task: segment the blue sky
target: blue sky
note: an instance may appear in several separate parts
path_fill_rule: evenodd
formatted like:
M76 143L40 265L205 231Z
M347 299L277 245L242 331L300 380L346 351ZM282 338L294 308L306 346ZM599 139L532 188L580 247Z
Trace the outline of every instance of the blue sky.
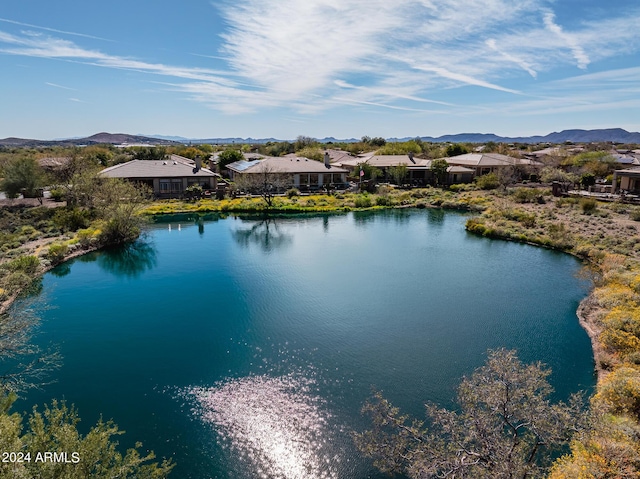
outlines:
M335 0L181 0L110 0L2 0L0 19L0 138L11 136L44 139L89 135L102 131L118 133L176 135L193 138L240 137L292 139L299 135L343 138L369 136L398 137L477 132L513 136L541 134L572 128L620 128L640 132L640 3L636 0Z

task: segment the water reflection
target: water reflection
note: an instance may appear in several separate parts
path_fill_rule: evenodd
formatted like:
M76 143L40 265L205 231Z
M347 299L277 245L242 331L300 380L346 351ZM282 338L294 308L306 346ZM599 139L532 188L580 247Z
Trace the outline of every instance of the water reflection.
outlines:
M330 418L323 401L314 391L315 385L312 380L294 375L280 377L252 376L229 380L213 388L194 387L188 392L198 401L194 411L204 422L214 426L223 443L229 446L233 462L241 457L251 477L293 479L333 479L338 477L337 465L341 462L327 422Z
M376 216L376 212L372 211L354 211L353 214L354 224L357 226L363 226L374 221Z
M446 213L445 210L437 208L431 208L427 210L429 222L430 225L435 225L442 226L444 223Z
M238 244L244 247L248 247L252 244L258 245L263 251L268 252L279 249L291 244L293 240L293 236L283 231L279 226L277 220L270 218L266 218L256 222L249 228L239 228L231 233Z
M71 269L68 261L57 266L50 271L50 273L54 276L59 277L63 277L67 275L71 272Z
M97 259L98 265L104 270L117 276L124 276L130 278L134 278L138 277L143 273L154 268L157 263L157 253L155 248L150 241L140 240L120 248L103 250L93 257Z

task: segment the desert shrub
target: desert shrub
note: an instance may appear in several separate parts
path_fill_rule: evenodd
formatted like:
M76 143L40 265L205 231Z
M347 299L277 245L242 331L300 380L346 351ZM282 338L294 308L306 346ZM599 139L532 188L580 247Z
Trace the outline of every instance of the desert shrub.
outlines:
M391 198L387 195L381 195L383 196L378 196L376 199L376 205L381 206L389 206L393 203L392 202Z
M481 176L475 178L475 182L477 187L484 190L490 190L498 188L500 186L500 182L498 176L494 173L491 173Z
M531 188L517 188L513 190L512 195L515 202L520 203L539 203L541 204L545 202L543 193L540 190Z
M628 414L636 419L640 418L640 371L636 368L623 366L610 373L603 382L594 398L596 401L601 403L608 407L612 412L620 414Z
M572 207L578 203L578 202L577 198L567 197L562 197L555 200L555 206L559 208L564 207Z
M429 195L429 188L418 188L420 189L415 189L411 191L411 196L414 198L423 198Z
M454 184L450 185L448 189L453 192L457 192L468 191L475 189L473 184L469 184L462 183L458 184Z
M5 289L7 293L11 294L22 290L29 286L33 280L31 276L22 271L15 271L3 278L2 283L3 289Z
M356 208L368 208L372 206L372 201L369 195L365 194L362 194L355 197L354 203Z
M376 193L380 195L387 195L391 194L394 190L395 189L388 185L380 185L376 187Z
M629 213L630 218L634 221L640 221L640 208L636 208Z
M56 264L64 260L65 256L68 251L68 246L63 243L53 243L49 248L46 257L50 260L52 264Z
M204 191L202 186L198 184L194 184L189 186L185 189L185 195L188 200L196 200L202 198L203 194Z
M91 222L92 218L92 214L87 210L76 208L70 209L62 208L58 208L53 219L54 223L60 228L65 231L76 231L82 228L87 228Z
M593 199L589 198L584 198L580 200L580 207L583 213L588 215L592 214L596 211L597 207L597 201Z
M76 237L79 243L83 248L87 248L93 243L97 242L99 237L102 233L101 230L97 230L94 228L89 228L85 229L78 230Z
M505 209L501 213L504 218L522 223L526 227L531 227L535 226L536 222L536 216L521 210L515 209Z
M29 275L35 274L40 264L38 258L34 256L21 256L9 262L6 266L8 270L14 272L19 271Z
M290 198L296 197L300 195L300 191L296 188L290 188L286 193L287 197Z
M59 202L63 201L65 197L65 193L64 190L60 189L51 189L50 192L51 197L54 201Z

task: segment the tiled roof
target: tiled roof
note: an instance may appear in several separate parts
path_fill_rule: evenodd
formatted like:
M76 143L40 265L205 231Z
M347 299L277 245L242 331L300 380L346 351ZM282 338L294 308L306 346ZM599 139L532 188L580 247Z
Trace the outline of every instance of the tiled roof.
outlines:
M373 155L365 158L351 158L345 159L340 162L341 165L353 167L365 162L369 165L380 168L391 167L393 166L404 165L408 167L429 167L431 160L414 157L413 162L410 159L408 155Z
M302 157L268 157L264 159L246 163L254 163L243 170L237 170L235 171L250 173L263 173L265 170L273 173L286 173L290 174L299 173L347 173L347 170L333 165L327 168L324 163Z
M487 167L496 167L514 165L540 165L540 163L536 161L527 159L522 159L496 153L470 153L466 154L444 158L448 163L458 165L470 167L478 167L482 166Z
M206 168L202 168L194 173L194 166L186 162L167 160L163 161L139 160L133 160L126 163L119 164L105 169L99 173L103 176L117 178L173 178L196 177L203 177L220 176L213 172Z

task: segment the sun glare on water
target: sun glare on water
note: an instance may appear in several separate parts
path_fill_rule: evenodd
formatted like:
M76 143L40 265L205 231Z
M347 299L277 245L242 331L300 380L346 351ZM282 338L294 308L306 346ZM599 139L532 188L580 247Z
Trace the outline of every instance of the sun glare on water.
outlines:
M252 477L287 479L333 479L338 477L337 468L340 458L335 451L328 422L329 416L320 397L313 393L314 381L291 375L282 377L254 376L230 380L210 388L193 388L189 391L196 399L196 412L203 421L212 425L224 443L228 444L234 458L246 463L245 467L252 471Z

